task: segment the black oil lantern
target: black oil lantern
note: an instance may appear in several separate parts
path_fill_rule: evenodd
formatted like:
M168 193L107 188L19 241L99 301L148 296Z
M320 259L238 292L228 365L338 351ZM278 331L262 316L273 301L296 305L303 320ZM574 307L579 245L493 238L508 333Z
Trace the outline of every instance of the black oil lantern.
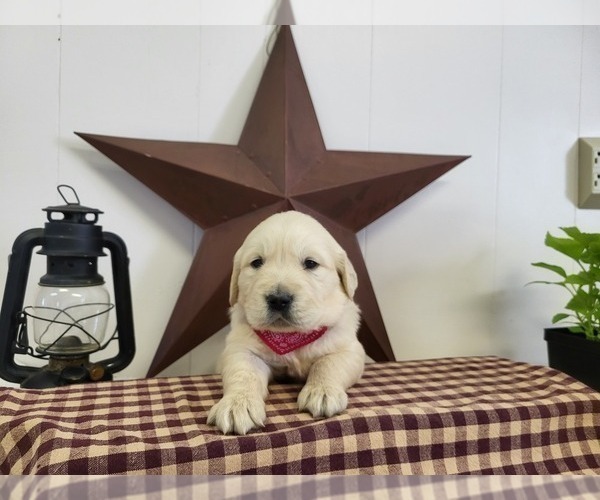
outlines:
M0 315L0 377L28 388L46 388L81 382L112 380L112 374L128 367L135 353L134 330L129 278L127 249L122 239L115 234L102 231L102 227L96 224L100 210L82 206L74 189L66 185L59 185L58 190L66 205L44 208L48 218L44 228L27 230L17 237L12 249ZM47 273L40 278L34 305L23 308L32 254L35 247L42 247L37 253L46 256ZM114 300L113 304L103 278L98 272L97 258L106 255L104 249L110 253L113 274ZM113 341L118 341L118 352L114 357L91 363L89 355L105 348ZM16 363L15 355L26 355L47 360L48 364L41 369ZM108 336L106 331L109 315L113 309L116 316L116 328ZM70 190L76 202L67 201L65 190Z

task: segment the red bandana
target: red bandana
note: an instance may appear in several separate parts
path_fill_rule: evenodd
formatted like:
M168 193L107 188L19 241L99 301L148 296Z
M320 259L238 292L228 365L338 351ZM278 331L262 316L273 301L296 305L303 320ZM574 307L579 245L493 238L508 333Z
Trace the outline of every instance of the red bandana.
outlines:
M319 338L327 331L327 327L324 326L310 332L275 332L268 330L253 330L258 336L271 350L280 355L288 353L313 342Z

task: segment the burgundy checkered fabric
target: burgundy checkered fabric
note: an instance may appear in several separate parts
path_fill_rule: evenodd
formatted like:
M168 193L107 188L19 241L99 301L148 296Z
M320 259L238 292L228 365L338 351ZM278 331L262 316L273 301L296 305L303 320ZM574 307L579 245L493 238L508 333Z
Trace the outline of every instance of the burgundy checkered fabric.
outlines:
M0 472L4 474L223 474L444 474L489 473L512 474L600 473L600 394L566 375L548 368L490 356L369 364L362 379L349 392L349 408L342 414L331 418L314 420L308 413L297 413L296 401L301 385L272 384L267 402L267 427L244 436L224 436L206 423L207 412L221 396L220 379L217 375L135 380L71 386L52 390L0 389Z

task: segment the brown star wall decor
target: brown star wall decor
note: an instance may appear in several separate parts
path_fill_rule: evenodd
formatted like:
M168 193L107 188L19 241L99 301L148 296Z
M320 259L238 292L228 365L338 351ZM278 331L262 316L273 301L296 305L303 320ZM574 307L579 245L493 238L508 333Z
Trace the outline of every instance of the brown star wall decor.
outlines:
M347 151L330 151L326 149L289 26L283 26L280 30L237 145L135 139L76 133L82 138L162 197L205 230L200 245L148 372L148 376L154 376L228 324L228 291L233 255L251 229L269 215L286 210L298 210L314 216L326 227L346 250L357 271L359 283L355 298L363 311L359 337L370 357L377 361L395 360L357 238L356 233L467 158L463 156L449 156Z

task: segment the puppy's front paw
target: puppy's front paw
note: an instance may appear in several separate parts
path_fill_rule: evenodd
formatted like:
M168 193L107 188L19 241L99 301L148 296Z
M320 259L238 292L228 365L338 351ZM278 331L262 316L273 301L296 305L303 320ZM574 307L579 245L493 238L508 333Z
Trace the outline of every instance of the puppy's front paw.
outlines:
M209 413L207 421L208 425L215 425L225 434L234 433L240 435L244 435L249 431L255 428L263 427L266 416L265 405L262 399L238 393L239 394L227 394L217 403L213 406Z
M308 411L314 417L330 417L343 411L346 409L348 399L345 391L339 387L314 384L307 384L301 391L298 398L298 406L300 411Z

